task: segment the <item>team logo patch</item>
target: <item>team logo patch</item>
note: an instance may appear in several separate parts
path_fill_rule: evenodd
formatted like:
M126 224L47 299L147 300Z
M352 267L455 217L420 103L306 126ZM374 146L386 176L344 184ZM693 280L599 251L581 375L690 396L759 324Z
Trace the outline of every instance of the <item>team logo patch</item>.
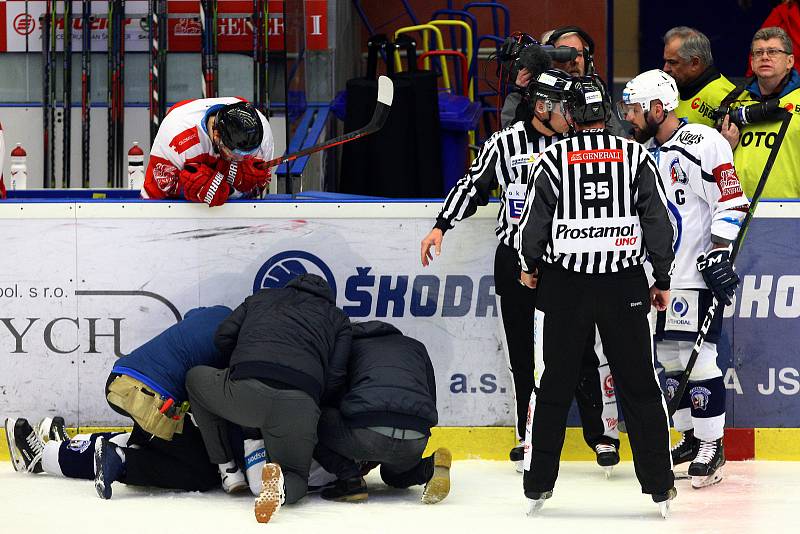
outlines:
M677 183L684 184L684 185L688 183L688 178L686 174L683 170L680 165L680 159L677 157L675 157L670 164L670 170L671 184L673 185Z
M713 174L719 188L722 196L720 200L725 201L740 196L742 193L741 185L737 175L735 169L731 163L725 163L713 169Z
M624 161L623 149L598 149L596 150L585 150L568 152L568 164L595 163L620 162Z
M688 131L685 131L680 133L678 137L678 141L686 145L699 144L703 139L703 134L698 134L692 133Z
M153 169L153 177L159 189L167 193L174 193L177 188L178 183L177 178L177 168L169 163L157 163Z
M692 403L693 408L705 411L709 405L709 401L711 394L710 390L704 387L700 386L695 386L690 391L690 395Z
M674 397L679 385L679 381L676 379L671 377L666 379L666 389L667 399L671 401Z
M67 446L69 450L80 453L84 452L88 449L91 444L90 440L81 440L73 439L69 441Z

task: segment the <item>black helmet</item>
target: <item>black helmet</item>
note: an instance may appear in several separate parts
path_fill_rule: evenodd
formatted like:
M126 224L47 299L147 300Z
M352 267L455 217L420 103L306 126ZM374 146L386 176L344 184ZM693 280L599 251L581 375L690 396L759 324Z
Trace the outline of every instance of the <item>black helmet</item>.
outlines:
M601 121L608 122L611 112L611 106L604 83L597 75L572 78L572 83L570 89L569 110L576 124L583 124Z
M535 111L536 100L560 101L565 102L569 97L569 88L572 83L572 78L564 71L557 69L547 69L536 77L536 79L530 82L527 88L526 97L531 114Z
M222 143L229 149L239 154L244 155L250 154L261 145L264 133L261 119L252 104L243 101L226 105L217 113L215 127L219 132Z

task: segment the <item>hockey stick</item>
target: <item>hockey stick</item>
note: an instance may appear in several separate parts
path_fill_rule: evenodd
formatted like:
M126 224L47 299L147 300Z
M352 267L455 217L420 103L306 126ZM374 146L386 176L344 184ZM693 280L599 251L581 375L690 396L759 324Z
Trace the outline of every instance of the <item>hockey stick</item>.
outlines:
M781 126L755 191L748 210L732 248L730 260L733 265L741 247L772 168L792 117L788 111L784 116ZM714 297L704 319L685 369L682 374L674 395L669 401L668 406L670 418L676 412L681 399L688 385L689 378L711 325L718 313L722 313L724 306Z
M292 161L300 157L343 144L361 138L379 131L385 123L390 113L393 99L393 83L387 76L380 76L378 80L378 95L375 110L369 123L360 129L329 140L299 151L281 156L265 162L265 168L271 168L288 161ZM210 194L204 201L209 203L220 186L223 180L233 181L235 170L233 175L226 177L219 173L215 176L209 189Z

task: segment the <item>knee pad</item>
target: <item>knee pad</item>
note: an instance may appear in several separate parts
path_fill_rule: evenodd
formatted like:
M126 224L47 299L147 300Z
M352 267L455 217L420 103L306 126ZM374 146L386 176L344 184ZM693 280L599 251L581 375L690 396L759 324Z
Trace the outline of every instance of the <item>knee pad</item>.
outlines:
M702 381L690 381L687 388L691 402L692 418L707 418L716 417L725 413L725 404L726 392L722 376Z
M666 396L668 401L672 401L679 386L680 377L684 374L679 371L678 372L666 373ZM691 407L691 401L689 391L690 387L687 383L687 387L685 388L678 405L678 410L679 410Z

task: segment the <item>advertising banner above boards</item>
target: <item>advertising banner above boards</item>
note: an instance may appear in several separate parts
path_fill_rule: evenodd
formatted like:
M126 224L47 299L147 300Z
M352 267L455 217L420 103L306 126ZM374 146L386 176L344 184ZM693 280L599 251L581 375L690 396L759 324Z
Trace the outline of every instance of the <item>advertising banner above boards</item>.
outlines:
M446 235L441 254L428 269L420 266L419 241L432 227L438 203L233 203L217 208L181 203L4 203L0 204L6 254L0 255L0 416L36 417L54 413L64 414L72 424L117 425L126 421L109 409L102 393L113 361L161 332L195 306L223 304L234 308L260 288L279 287L300 271L322 275L336 291L337 303L355 321L383 319L426 344L436 371L439 415L441 426L495 426L512 424L511 382L503 356L493 275L495 204L485 208ZM729 394L728 425L740 427L800 427L800 328L800 250L789 245L800 232L800 204L761 202L737 264L743 282L734 305L727 309L726 334L720 344L720 360ZM614 396L614 385L609 383L605 394Z
M6 0L0 2L0 52L41 52L41 18L45 12L46 1ZM218 52L236 52L251 53L253 48L253 30L251 21L253 1L225 0L218 2ZM168 52L199 52L201 29L198 1L168 0ZM147 52L150 46L148 34L148 2L141 0L127 0L125 16L126 52ZM328 50L327 15L328 0L304 0L306 50ZM92 51L101 52L106 51L108 38L108 1L92 1ZM268 0L268 45L270 51L282 51L284 47L284 25L283 2L278 0ZM72 31L73 35L72 47L74 52L80 52L82 27L80 5L76 2L73 11ZM56 26L56 38L58 50L62 50L64 23L62 2L57 2L58 12Z

